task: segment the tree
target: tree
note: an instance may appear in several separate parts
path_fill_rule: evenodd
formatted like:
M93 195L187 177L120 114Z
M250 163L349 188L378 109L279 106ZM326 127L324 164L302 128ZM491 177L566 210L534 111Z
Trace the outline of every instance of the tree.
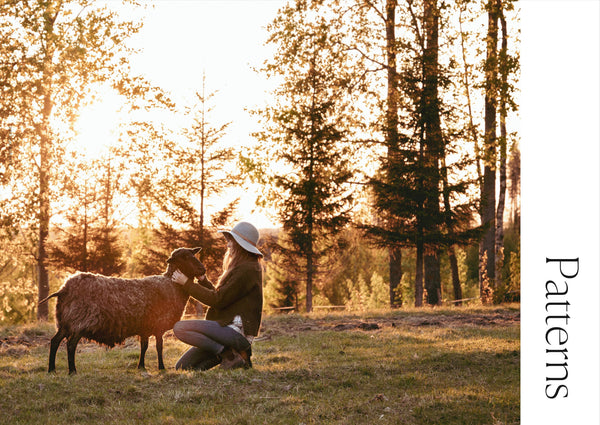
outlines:
M484 164L483 183L481 197L481 220L485 230L480 246L480 268L482 275L480 279L482 293L486 286L493 288L493 280L495 276L495 232L496 202L496 148L497 138L496 134L497 94L497 76L498 12L497 0L488 0L486 7L488 18L486 45L485 82L485 117L484 150L483 160Z
M49 292L47 261L47 241L49 233L53 197L52 190L60 158L61 134L68 130L62 123L72 123L81 104L96 82L108 81L120 76L126 67L128 51L123 41L139 29L140 25L118 19L117 13L90 0L32 0L28 1L6 0L0 8L0 19L3 23L3 40L10 48L1 50L3 63L11 64L11 71L3 76L10 78L3 85L8 98L19 99L14 108L2 110L4 114L9 113L0 123L15 128L24 139L18 143L11 143L9 157L12 167L24 170L33 170L35 175L34 201L30 215L35 216L37 239L36 263L37 267L38 299L45 298ZM48 304L42 304L38 310L38 320L46 320L48 315ZM3 128L1 132L4 138L12 141L9 129Z
M433 217L440 216L440 184L441 178L440 174L443 146L438 88L439 80L439 29L440 11L437 4L437 0L423 0L423 25L424 39L422 63L423 69L423 86L421 98L422 106L421 113L423 144L426 151L425 155L425 166L427 170L427 196L425 200L425 207L429 216ZM430 305L441 304L440 249L436 244L427 246L424 261L424 276L427 292L427 300ZM438 232L439 220L432 220L429 231Z
M385 134L388 157L392 156L395 148L399 142L399 131L398 127L399 123L398 112L399 104L398 81L398 75L396 59L396 16L397 0L387 0L385 9L386 45L387 98L386 119L386 129ZM402 298L398 296L400 283L402 278L402 247L397 245L392 245L389 249L389 287L390 307L402 307Z
M465 194L469 182L457 177L456 169L469 163L463 158L457 160L455 145L460 143L460 134L455 128L450 79L452 63L452 51L444 51L446 65L442 65L439 38L443 15L436 1L427 0L419 4L410 2L401 6L392 1L386 1L385 9L380 12L372 1L367 3L386 24L387 96L386 123L393 123L386 128L387 157L381 161L380 170L371 181L375 197L375 208L388 226L387 230L379 224L365 226L369 234L375 238L381 246L396 244L416 248L415 305L421 306L425 288L427 291L427 302L434 305L441 302L440 254L444 248L448 251L453 272L453 285L459 290L455 293L460 297L460 285L453 245L473 237L473 232L468 225L468 207L458 201L460 194ZM399 53L400 63L395 64L396 56L391 54L392 48ZM399 127L396 135L389 136L391 127ZM452 38L447 32L443 43L447 45ZM396 36L392 29L396 27L403 28ZM390 104L399 104L402 108L390 108ZM397 14L402 25L394 24ZM449 154L453 154L454 160L446 160ZM396 99L391 103L394 88ZM446 128L441 124L445 118ZM368 51L366 46L361 51Z
M518 71L518 57L510 54L508 43L509 39L507 19L505 11L513 10L512 2L497 0L498 14L500 24L501 46L498 55L498 63L499 85L498 89L500 137L498 143L498 158L499 184L498 203L496 211L495 250L495 283L496 287L503 285L501 272L504 265L504 219L507 185L507 163L509 147L509 136L507 132L507 117L509 112L517 109L513 96L515 89L508 79Z
M516 110L516 105L512 97L514 90L511 80L518 68L518 57L510 54L508 48L509 37L505 12L513 10L512 0L491 0L486 3L487 22L486 55L484 66L485 78L484 82L485 110L484 122L485 128L482 160L484 169L481 186L481 222L485 229L480 245L480 281L482 293L488 287L494 290L501 284L501 271L504 262L503 245L505 196L507 179L506 168L508 145L508 136L506 126L508 112ZM498 138L498 126L501 134Z
M240 177L234 166L238 154L235 147L225 145L223 141L229 123L215 125L211 122L212 102L216 93L206 91L204 77L201 90L195 93L194 103L182 113L188 121L183 129L171 129L163 122L139 121L133 122L123 131L122 138L129 148L120 154L129 158L132 170L129 181L142 212L140 226L147 229L149 235L138 257L141 273L156 273L164 263L165 255L179 246L199 246L203 248L200 255L214 279L218 278L226 243L215 231L230 223L234 218L238 200L234 199L224 204L227 189L238 184Z
M54 267L60 270L91 272L107 275L118 275L124 270L123 249L119 242L119 221L115 216L115 204L120 193L120 173L111 160L110 156L98 159L84 161L76 157L70 168L78 172L64 176L61 194L64 200L62 204L66 206L66 211L61 212L67 222L67 226L55 226L59 234L48 243L49 261Z
M268 28L270 35L268 42L276 46L275 56L265 64L264 71L268 77L277 76L283 80L276 92L277 102L261 112L267 123L265 130L257 135L260 141L268 145L266 149L271 177L272 200L278 210L278 215L292 247L289 253L301 259L304 266L306 285L306 311L312 311L313 283L319 271L319 261L333 245L332 239L349 221L349 207L351 199L348 183L352 175L350 168L350 148L348 144L348 113L351 106L346 95L351 79L345 64L345 52L326 18L320 14L319 5L297 2L295 6L283 7Z
M272 308L278 309L291 307L298 311L300 307L302 289L300 286L303 274L303 267L297 263L297 258L289 255L292 251L289 247L289 238L281 231L274 235L268 235L265 239L261 234L262 242L262 246L271 254L269 261L266 262L265 283L265 302Z
M211 126L208 120L208 116L213 109L209 103L216 93L206 93L205 82L205 76L203 76L201 93L196 92L197 103L194 107L189 109L188 114L192 115L193 119L191 127L185 131L185 136L194 147L190 151L190 155L194 156L199 164L198 177L196 181L187 180L187 184L195 184L199 191L196 198L199 198L199 220L198 227L200 231L200 246L206 247L204 240L204 233L206 206L208 199L221 196L226 189L236 184L240 177L232 170L225 172L232 164L236 157L236 151L231 147L223 147L221 141L230 122L216 127ZM184 163L190 162L191 158L180 155Z

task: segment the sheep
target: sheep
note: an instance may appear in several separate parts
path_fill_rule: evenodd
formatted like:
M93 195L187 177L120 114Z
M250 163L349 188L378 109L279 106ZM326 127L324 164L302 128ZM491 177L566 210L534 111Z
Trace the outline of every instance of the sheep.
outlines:
M53 297L57 297L56 314L57 331L51 340L48 372L54 372L56 353L61 342L66 337L67 346L69 374L76 374L75 359L76 346L82 337L110 347L123 342L127 337L139 335L141 346L138 368L145 369L145 354L148 347L149 336L155 335L159 370L165 370L162 355L163 342L162 335L180 319L189 297L180 285L171 281L172 272L178 269L190 278L204 275L206 271L205 267L195 256L201 248L179 248L173 251L167 262L167 269L164 274L137 279L110 277L89 273L78 273L67 279L60 289L40 302L40 304Z

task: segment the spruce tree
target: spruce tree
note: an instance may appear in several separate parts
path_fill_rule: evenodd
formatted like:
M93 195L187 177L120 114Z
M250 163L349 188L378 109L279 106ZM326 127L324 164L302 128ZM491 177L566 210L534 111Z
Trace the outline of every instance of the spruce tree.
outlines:
M106 275L119 275L125 270L124 251L120 237L122 229L115 213L117 200L120 194L121 174L108 156L100 159L86 161L76 158L71 168L77 172L63 177L62 194L66 210L61 212L66 219L66 225L56 227L57 234L49 243L49 262L57 269L61 270L91 272Z
M334 237L349 221L350 193L348 183L352 175L350 168L350 148L348 144L348 111L350 107L347 95L350 82L344 63L344 51L326 18L321 15L317 5L299 1L295 6L283 7L268 29L270 33L269 43L276 47L274 58L266 63L263 71L269 76L281 77L282 83L276 91L277 101L261 112L266 124L265 129L257 135L264 147L271 184L271 199L278 211L278 215L292 247L291 252L304 264L304 277L306 284L306 311L312 311L313 284L319 272L320 261L333 244Z

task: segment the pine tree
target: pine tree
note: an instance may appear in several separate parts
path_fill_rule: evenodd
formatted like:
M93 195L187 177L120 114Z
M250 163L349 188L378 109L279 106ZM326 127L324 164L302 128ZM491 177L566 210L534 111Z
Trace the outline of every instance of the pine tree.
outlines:
M312 311L313 283L319 271L319 261L333 244L333 238L348 222L351 197L347 184L351 176L349 147L346 143L348 127L346 120L349 105L346 95L350 81L344 66L344 50L335 37L325 17L321 16L317 4L298 3L294 6L283 7L269 28L270 35L269 42L277 47L274 58L265 65L264 72L268 75L284 79L276 93L278 102L261 112L267 123L267 128L257 136L267 147L271 176L272 200L277 207L280 220L296 255L303 262L306 287L306 311Z
M64 176L61 193L65 199L64 203L67 207L63 214L67 221L66 226L57 227L58 235L48 243L49 261L57 270L80 271L98 273L106 275L118 275L126 268L123 256L124 251L120 241L119 221L115 218L115 204L119 193L120 175L108 157L86 162L77 157L70 168L79 172Z
M440 257L443 249L449 252L453 273L453 283L459 296L458 266L453 251L453 244L467 242L477 236L476 229L469 229L470 205L457 202L459 195L465 193L470 184L468 180L456 180L456 169L469 164L466 158L447 160L449 153L456 157L455 145L460 142L461 135L453 125L454 106L446 103L450 89L451 60L442 65L440 58L440 29L447 18L436 1L426 0L420 3L397 4L387 0L385 9L374 14L386 22L386 47L388 54L392 46L397 49L399 57L397 83L397 102L403 107L398 110L398 141L395 146L389 142L393 137L386 137L389 153L380 161L380 170L371 181L375 199L374 207L383 221L394 226L368 225L364 228L383 246L397 244L416 248L415 305L421 305L425 288L429 304L439 304L441 292ZM392 7L409 30L399 32L394 43L390 43ZM389 67L393 60L388 63L388 90L387 101L389 106L391 81ZM393 119L386 118L386 123L394 123ZM394 112L388 105L387 114ZM445 50L444 55L453 54Z
M161 273L166 258L173 249L183 246L198 246L203 248L199 255L209 271L209 278L215 280L219 277L226 243L217 230L231 225L235 217L238 200L234 199L223 205L227 189L239 183L239 174L232 165L239 155L235 147L226 146L223 141L229 123L215 125L211 120L215 92L207 92L203 77L201 90L194 94L194 102L183 113L188 120L187 124L179 133L162 123L140 121L131 123L122 136L131 148L121 154L129 158L132 171L129 182L134 191L143 219L139 224L149 232L144 247L136 257L140 273Z

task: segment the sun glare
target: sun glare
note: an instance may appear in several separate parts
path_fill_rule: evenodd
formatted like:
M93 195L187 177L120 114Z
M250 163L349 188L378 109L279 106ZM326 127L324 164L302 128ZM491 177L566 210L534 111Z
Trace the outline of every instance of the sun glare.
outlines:
M91 158L100 156L105 153L109 146L113 144L118 136L116 131L119 123L119 110L120 104L118 96L109 94L84 107L81 111L75 126L76 133L75 144L75 149L81 153Z

